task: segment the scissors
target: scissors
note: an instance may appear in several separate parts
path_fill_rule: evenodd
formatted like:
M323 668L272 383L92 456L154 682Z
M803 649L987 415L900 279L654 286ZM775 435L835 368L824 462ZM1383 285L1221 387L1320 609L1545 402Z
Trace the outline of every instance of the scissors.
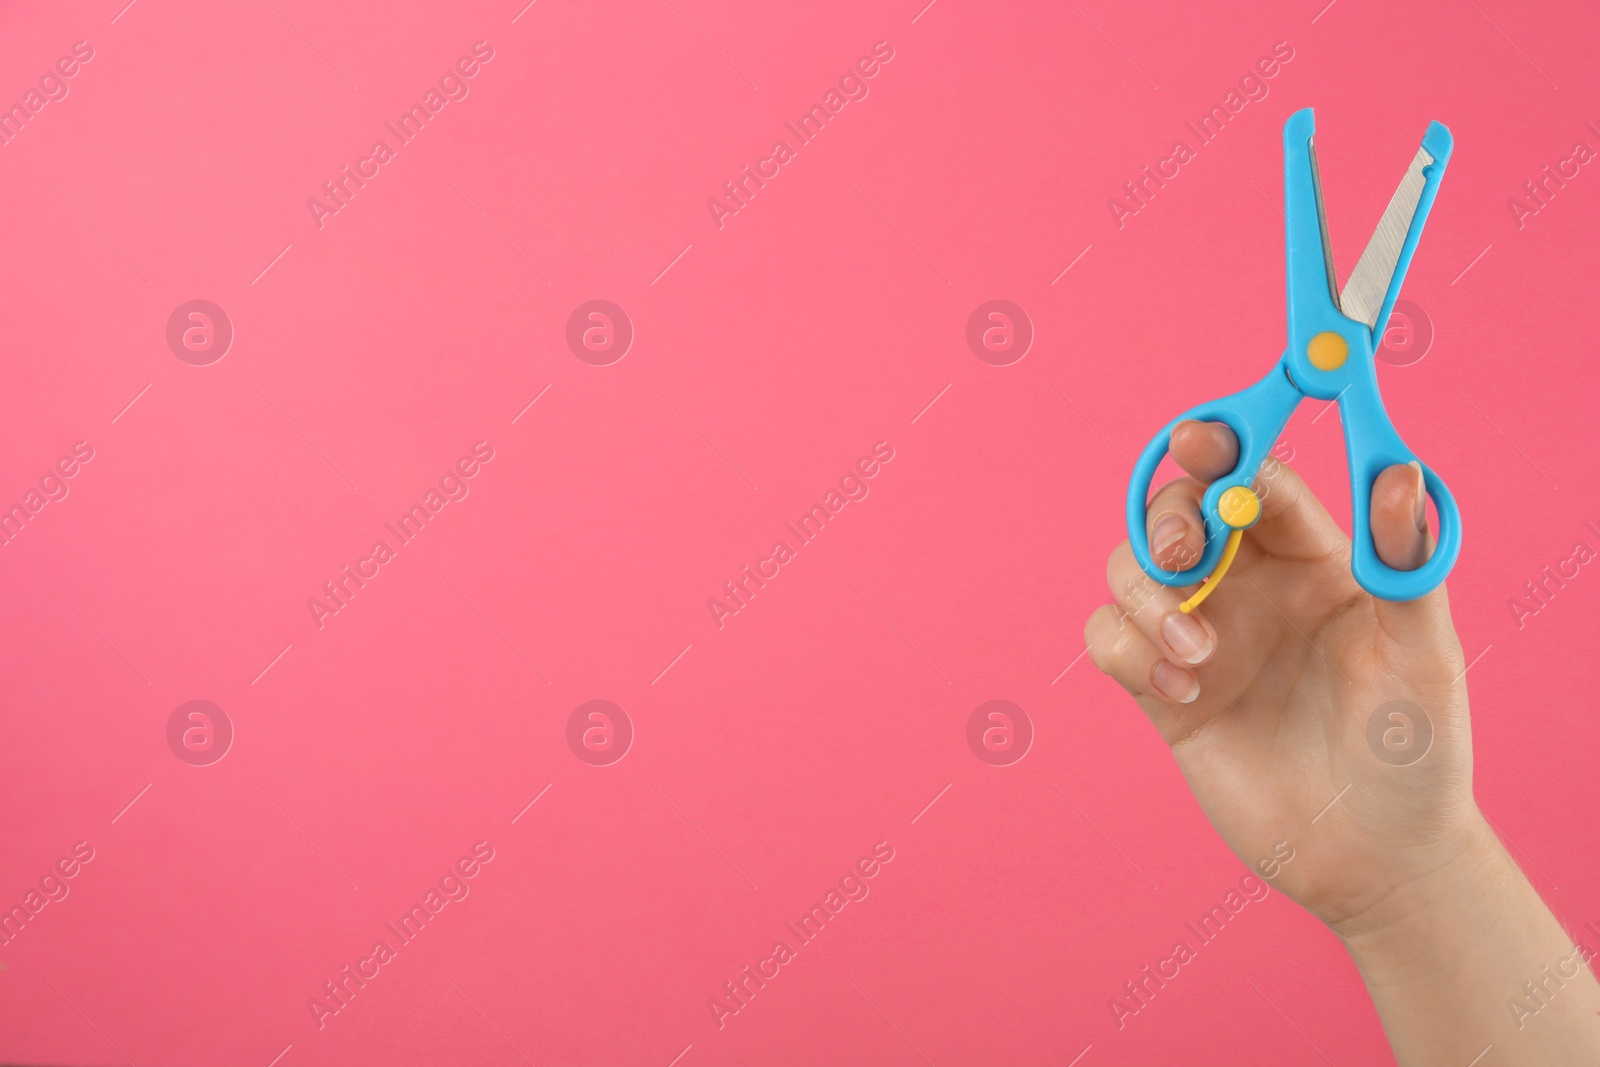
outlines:
M1458 557L1461 540L1459 508L1445 483L1421 461L1425 488L1441 520L1436 547L1427 562L1414 571L1399 571L1384 564L1377 555L1369 522L1372 485L1385 467L1416 461L1385 413L1376 378L1375 355L1451 153L1454 140L1446 126L1433 121L1343 290L1336 288L1313 139L1314 113L1309 107L1292 114L1283 132L1285 197L1288 344L1277 364L1263 380L1241 392L1191 409L1166 426L1144 450L1134 468L1126 504L1129 539L1138 562L1151 578L1167 586L1187 586L1208 579L1180 608L1188 614L1214 590L1233 561L1244 532L1261 517L1261 501L1252 484L1293 411L1306 396L1339 403L1348 454L1353 515L1352 576L1371 595L1389 601L1415 600L1442 583ZM1169 449L1174 426L1188 419L1226 423L1238 438L1240 457L1234 471L1209 485L1201 504L1207 540L1199 561L1187 569L1169 572L1152 559L1146 531L1148 498L1155 470Z

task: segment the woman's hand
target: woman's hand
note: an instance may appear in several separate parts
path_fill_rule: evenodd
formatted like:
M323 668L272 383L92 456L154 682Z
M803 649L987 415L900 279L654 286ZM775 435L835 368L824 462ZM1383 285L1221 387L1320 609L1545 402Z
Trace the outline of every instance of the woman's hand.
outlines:
M1126 540L1110 556L1107 575L1117 602L1094 611L1085 628L1092 661L1132 693L1164 738L1209 819L1240 859L1339 934L1364 977L1399 1062L1409 1067L1481 1064L1593 1065L1600 1062L1600 986L1587 966L1596 949L1563 931L1476 809L1471 786L1472 758L1463 658L1443 586L1411 603L1377 601L1350 574L1351 543L1297 475L1270 458L1254 485L1263 505L1260 521L1246 532L1227 579L1190 616L1177 609L1190 592L1156 584L1141 571ZM1238 442L1227 426L1188 421L1174 428L1170 454L1189 475L1160 489L1148 507L1149 538L1157 564L1175 570L1194 565L1205 543L1199 504L1208 482L1234 469ZM1382 471L1372 488L1371 523L1376 552L1387 565L1403 570L1419 567L1432 551L1421 468L1401 464Z
M1241 860L1341 933L1388 922L1388 911L1405 908L1404 888L1463 857L1481 838L1480 819L1472 799L1470 734L1462 655L1443 586L1415 602L1395 603L1373 599L1351 577L1351 542L1294 471L1270 457L1256 482L1263 515L1245 536L1227 578L1192 615L1177 610L1190 591L1158 585L1141 571L1126 540L1111 553L1107 576L1117 603L1096 610L1085 629L1093 662L1132 693L1161 732L1206 814ZM1237 441L1225 424L1189 422L1174 428L1170 454L1189 475L1160 489L1148 507L1149 538L1157 564L1173 570L1193 565L1205 543L1199 504L1207 485L1237 465ZM1391 568L1414 569L1431 552L1421 468L1401 464L1383 471L1373 487L1371 520L1377 553Z

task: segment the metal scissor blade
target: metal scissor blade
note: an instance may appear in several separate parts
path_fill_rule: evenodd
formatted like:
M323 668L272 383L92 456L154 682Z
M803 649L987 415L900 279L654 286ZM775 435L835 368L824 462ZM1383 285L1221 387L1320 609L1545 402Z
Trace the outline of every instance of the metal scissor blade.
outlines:
M1335 308L1342 311L1341 302L1342 298L1337 286L1320 179L1320 172L1313 138L1308 144L1310 171L1318 224L1320 244L1330 296Z
M1382 216L1373 234L1341 292L1339 303L1344 314L1353 319L1365 322L1370 329L1376 325L1426 184L1424 169L1434 164L1434 158L1425 148L1418 150Z

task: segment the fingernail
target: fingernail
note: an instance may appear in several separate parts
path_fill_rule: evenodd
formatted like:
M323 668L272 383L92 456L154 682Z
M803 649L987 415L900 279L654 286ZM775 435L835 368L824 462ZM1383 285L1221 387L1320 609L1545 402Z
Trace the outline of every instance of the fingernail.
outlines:
M1426 520L1426 506L1427 500L1424 473L1419 461L1413 460L1408 463L1416 472L1415 504L1414 511L1415 524L1419 529L1424 529Z
M1188 528L1188 524L1176 514L1167 514L1156 523L1152 535L1152 554L1158 559L1162 558L1170 549L1182 540Z
M1191 616L1176 611L1168 614L1162 621L1162 634L1166 642L1179 659L1190 665L1199 664L1208 658L1214 650L1214 642L1208 630L1196 619Z
M1152 684L1159 694L1173 703L1186 704L1193 701L1198 697L1200 689L1198 681L1192 673L1165 660L1160 660L1152 670Z

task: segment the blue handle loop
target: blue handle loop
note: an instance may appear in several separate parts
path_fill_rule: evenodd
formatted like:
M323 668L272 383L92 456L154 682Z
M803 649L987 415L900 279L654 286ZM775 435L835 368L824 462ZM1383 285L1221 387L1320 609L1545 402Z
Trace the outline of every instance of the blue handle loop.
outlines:
M1280 364L1265 379L1242 392L1195 407L1169 423L1143 450L1134 468L1125 507L1130 544L1142 569L1155 581L1173 587L1194 585L1212 573L1220 560L1230 528L1221 518L1217 501L1227 489L1237 485L1252 487L1260 468L1302 396ZM1371 363L1364 373L1354 373L1339 399L1351 477L1352 513L1352 574L1367 593L1390 602L1420 599L1439 585L1453 568L1461 548L1461 515L1453 495L1438 474L1422 463L1425 487L1438 512L1440 521L1436 547L1424 566L1405 572L1387 566L1377 555L1369 521L1372 487L1380 472L1392 465L1420 461L1399 436L1385 412ZM1198 562L1185 570L1169 571L1157 566L1151 554L1147 530L1147 503L1155 471L1169 449L1173 428L1186 419L1225 423L1237 435L1241 457L1234 470L1208 487L1201 504L1207 542Z
M1460 511L1447 485L1403 443L1385 412L1374 375L1370 370L1353 379L1339 400L1351 475L1353 576L1370 595L1389 601L1411 601L1427 595L1445 579L1458 558L1462 540ZM1385 468L1414 461L1422 465L1425 489L1435 504L1440 522L1436 545L1429 559L1416 570L1402 571L1387 566L1377 555L1370 524L1370 505L1373 483Z
M1139 565L1152 579L1169 587L1194 585L1214 571L1222 555L1231 529L1220 517L1218 501L1224 492L1234 486L1251 487L1261 466L1302 397L1280 363L1264 379L1239 393L1197 406L1172 421L1148 444L1136 462L1125 505L1129 540ZM1231 428L1239 442L1240 458L1233 471L1211 484L1204 495L1201 510L1205 526L1206 542L1199 561L1185 570L1169 571L1157 566L1151 554L1146 527L1149 494L1155 471L1170 448L1171 434L1177 424L1188 419L1225 423Z

